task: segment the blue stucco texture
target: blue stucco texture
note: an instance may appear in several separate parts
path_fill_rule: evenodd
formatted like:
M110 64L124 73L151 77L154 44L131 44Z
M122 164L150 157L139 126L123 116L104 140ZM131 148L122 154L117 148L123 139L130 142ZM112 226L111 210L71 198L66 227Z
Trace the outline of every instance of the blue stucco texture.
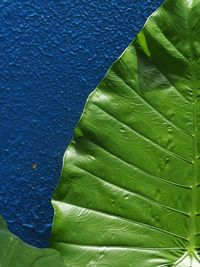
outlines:
M161 4L162 0L77 0L1 0L0 5L0 83L1 92L0 96L1 116L0 134L1 140L0 180L0 212L6 219L11 230L21 238L31 244L41 247L47 246L53 214L50 199L59 178L64 151L72 135L75 126L82 112L87 97L105 75L107 69L120 55L143 25L147 17Z

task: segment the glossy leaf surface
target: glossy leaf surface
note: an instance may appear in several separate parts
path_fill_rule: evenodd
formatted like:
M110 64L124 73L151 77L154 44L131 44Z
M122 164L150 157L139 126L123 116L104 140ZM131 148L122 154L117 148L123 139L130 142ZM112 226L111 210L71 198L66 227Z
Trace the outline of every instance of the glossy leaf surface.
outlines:
M67 266L78 266L159 267L163 266L196 267L200 266L200 183L199 162L200 141L199 137L200 119L200 0L167 0L150 18L141 32L109 70L105 77L88 99L83 115L75 130L74 137L65 154L61 180L53 199L55 217L52 238L53 247L57 249L64 255Z
M61 255L56 251L52 249L43 249L35 248L26 244L19 239L8 231L4 221L0 216L0 266L3 267L64 267L64 264Z

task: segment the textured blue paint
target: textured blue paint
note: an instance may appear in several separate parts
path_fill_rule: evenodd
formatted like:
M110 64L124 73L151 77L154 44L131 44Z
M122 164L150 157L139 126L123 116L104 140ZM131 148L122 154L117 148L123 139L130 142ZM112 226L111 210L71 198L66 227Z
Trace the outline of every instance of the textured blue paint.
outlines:
M0 183L0 212L6 219L11 230L24 240L38 246L47 246L53 212L50 203L50 199L60 173L63 153L72 135L73 129L81 113L88 94L92 91L101 79L112 62L119 56L143 25L147 17L161 4L162 0L73 0L1 0L0 5L0 84L1 92L0 96L1 116L0 134L1 138Z

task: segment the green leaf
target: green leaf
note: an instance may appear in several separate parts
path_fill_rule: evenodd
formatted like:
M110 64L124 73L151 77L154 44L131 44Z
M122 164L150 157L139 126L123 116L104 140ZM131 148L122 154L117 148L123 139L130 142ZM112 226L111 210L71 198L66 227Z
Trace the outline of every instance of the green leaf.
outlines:
M79 123L75 130L74 137L65 154L61 180L53 198L55 217L51 240L53 247L62 253L68 266L73 267L91 266L148 267L174 266L181 267L200 267L200 141L199 135L200 120L200 0L168 0L152 15L136 38L109 70L106 76L89 98Z
M4 221L0 216L0 266L3 267L63 267L65 266L60 254L56 251L52 249L43 249L35 248L26 244L8 231Z

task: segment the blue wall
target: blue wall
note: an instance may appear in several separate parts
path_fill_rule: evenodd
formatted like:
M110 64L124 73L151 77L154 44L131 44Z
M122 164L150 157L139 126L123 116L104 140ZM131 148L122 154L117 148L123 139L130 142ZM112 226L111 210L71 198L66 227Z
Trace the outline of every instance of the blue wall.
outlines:
M50 231L53 212L50 203L50 199L59 177L61 169L63 153L72 135L73 129L80 116L87 97L99 82L112 62L120 55L143 25L147 17L161 4L162 0L25 0L1 0L0 6L0 89L1 123L0 127L1 147L0 173L0 212L6 219L10 229L24 240L40 247L47 246Z

